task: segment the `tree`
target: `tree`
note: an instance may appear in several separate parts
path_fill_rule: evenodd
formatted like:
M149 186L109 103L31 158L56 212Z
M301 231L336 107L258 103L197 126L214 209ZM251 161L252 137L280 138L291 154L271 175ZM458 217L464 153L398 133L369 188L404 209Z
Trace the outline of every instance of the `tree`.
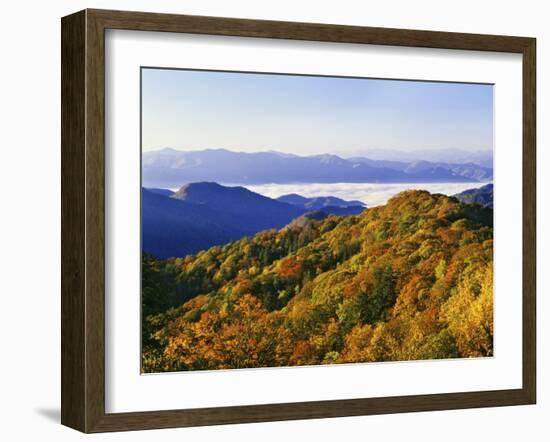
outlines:
M372 324L382 319L386 310L394 304L396 299L395 286L395 279L392 267L389 265L383 265L375 269L371 277L367 283L367 291L361 298L361 308L362 306L361 319L362 322Z

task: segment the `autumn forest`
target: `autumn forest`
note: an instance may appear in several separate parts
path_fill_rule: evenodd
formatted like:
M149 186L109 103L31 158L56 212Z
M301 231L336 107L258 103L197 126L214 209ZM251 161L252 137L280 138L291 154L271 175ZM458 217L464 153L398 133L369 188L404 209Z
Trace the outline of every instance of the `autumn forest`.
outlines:
M264 230L193 253L162 259L143 252L142 261L142 372L157 372L415 360L493 356L493 208L461 202L456 198L424 191L409 190L397 194L384 205L370 207L358 214L313 216L275 228Z

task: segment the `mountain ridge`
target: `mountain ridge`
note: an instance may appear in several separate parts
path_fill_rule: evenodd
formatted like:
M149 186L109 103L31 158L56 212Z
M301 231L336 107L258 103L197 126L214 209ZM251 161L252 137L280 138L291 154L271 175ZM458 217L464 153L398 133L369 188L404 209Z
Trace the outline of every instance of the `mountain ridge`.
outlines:
M337 197L331 196L305 197L295 193L287 194L277 197L276 200L291 204L296 205L308 210L318 210L327 207L339 207L343 208L357 206L366 207L366 204L358 200L353 200L347 201Z
M183 182L213 181L233 185L310 183L331 183L342 182L357 183L450 182L491 181L493 169L472 164L432 163L424 161L422 168L417 167L407 170L410 164L396 161L381 161L364 158L345 159L337 155L328 154L301 156L270 151L249 153L232 151L225 149L213 149L182 151L166 148L161 150L144 152L142 156L142 174L144 187L162 187L175 188Z
M258 194L240 186L233 187L223 186L214 182L200 182L183 185L177 192L163 192L167 189L142 189L142 250L159 258L167 258L173 256L183 256L203 250L216 245L222 245L265 230L282 228L311 209L306 207L290 204ZM322 210L328 215L353 215L362 212L366 207L357 205L345 206L325 205Z
M473 204L478 204L484 207L493 208L493 191L494 187L492 183L486 185L479 188L469 189L454 195L457 199L464 203Z

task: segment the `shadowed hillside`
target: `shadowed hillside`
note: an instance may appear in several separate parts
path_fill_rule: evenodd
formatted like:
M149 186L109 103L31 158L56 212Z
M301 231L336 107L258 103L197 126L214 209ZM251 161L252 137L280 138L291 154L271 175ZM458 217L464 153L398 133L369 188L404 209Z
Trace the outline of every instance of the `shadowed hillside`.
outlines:
M247 235L251 236L263 230L274 228L281 228L312 209L303 206L291 204L266 197L240 186L234 187L223 186L213 182L200 182L183 185L176 193L163 189L142 189L142 251L160 258L183 256L204 250L216 245L222 245ZM365 209L360 205L347 206L323 206L324 214L346 215L357 214ZM327 196L326 201L341 200Z
M485 207L493 208L493 184L487 184L487 185L474 189L469 189L455 195L454 196L464 203L473 204L478 204Z

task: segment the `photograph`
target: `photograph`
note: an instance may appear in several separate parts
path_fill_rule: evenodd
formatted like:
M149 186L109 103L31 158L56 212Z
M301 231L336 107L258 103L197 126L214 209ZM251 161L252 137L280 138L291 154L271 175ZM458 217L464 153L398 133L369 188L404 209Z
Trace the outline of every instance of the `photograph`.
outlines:
M494 84L256 72L221 71L141 66L141 374L209 370L219 370L460 359L493 357L493 220Z
M542 13L522 21L517 8L494 15L494 7L473 15L470 7L453 11L453 27L437 7L387 8L387 17L371 7L298 8L289 1L287 12L254 12L255 3L245 8L146 8L145 11L69 6L42 14L58 27L47 39L28 38L30 46L42 46L35 67L47 58L51 69L4 70L43 90L44 108L29 131L29 117L15 130L20 161L9 161L10 184L55 182L58 197L30 202L7 185L18 202L7 204L18 223L27 218L43 227L45 219L35 215L58 206L57 236L26 227L21 236L7 229L21 254L6 254L16 264L14 293L29 285L43 303L32 322L41 330L21 327L21 315L6 315L11 329L27 333L16 342L29 355L24 366L36 372L34 360L56 372L23 375L36 378L44 408L34 411L36 419L55 413L69 439L77 434L163 430L166 437L252 429L248 439L265 439L265 422L275 429L272 439L357 435L356 426L367 428L368 435L385 438L389 421L395 436L415 441L414 420L420 440L435 440L451 428L458 439L540 431L540 176L537 176L537 52L547 33ZM46 171L56 179L20 180L27 170L30 144L43 159L29 177ZM47 320L57 347L20 345L45 336ZM25 413L12 427L47 430ZM60 303L43 296L44 280L55 281ZM10 87L25 116L35 108L21 99L21 88ZM35 254L33 235L50 242L43 257ZM47 148L59 138L60 157ZM7 296L29 304L28 296Z

